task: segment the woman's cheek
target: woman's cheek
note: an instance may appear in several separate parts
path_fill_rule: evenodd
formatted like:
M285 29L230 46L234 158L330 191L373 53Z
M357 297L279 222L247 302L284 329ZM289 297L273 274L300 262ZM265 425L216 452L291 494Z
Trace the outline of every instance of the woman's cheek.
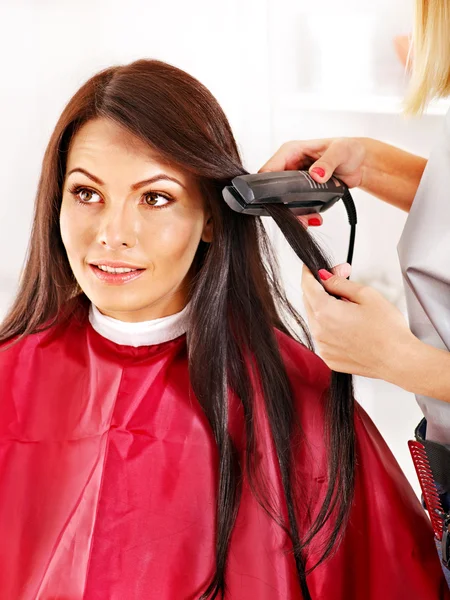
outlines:
M154 241L158 240L156 247L159 251L158 253L161 257L165 256L168 260L181 261L185 256L187 261L192 254L191 261L200 241L203 227L203 223L201 223L197 220L191 220L183 219L179 221L175 220L160 228L156 240L154 236L152 245L155 249Z
M85 261L89 255L90 241L91 237L85 228L77 227L73 223L67 233L65 246L68 253L73 259L81 259Z
M75 254L81 254L88 243L88 239L92 235L91 228L84 218L84 221L77 212L63 205L60 217L60 226L62 239L68 253Z
M192 264L201 237L202 229L197 223L192 223L188 226L184 222L182 226L177 228L167 227L160 231L156 240L154 237L149 246L147 253L151 258L155 268L154 275L167 281L181 283L187 274Z

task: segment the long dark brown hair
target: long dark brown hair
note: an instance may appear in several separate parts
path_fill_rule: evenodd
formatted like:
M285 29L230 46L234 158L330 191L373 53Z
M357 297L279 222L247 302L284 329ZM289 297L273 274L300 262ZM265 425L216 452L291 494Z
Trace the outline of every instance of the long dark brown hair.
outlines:
M275 328L293 337L297 335L288 324L293 321L299 325L300 341L313 350L312 342L304 322L288 301L278 279L275 260L261 218L234 213L222 199L222 189L233 177L245 173L229 123L214 97L201 83L178 68L159 61L142 59L127 65L104 69L88 80L69 101L57 123L45 152L36 200L34 221L25 265L16 298L0 328L0 342L42 331L70 317L74 300L85 298L73 275L60 234L59 218L68 149L72 138L82 125L94 118L107 118L124 127L157 151L161 157L196 177L210 206L214 227L213 242L200 242L195 261L196 270L190 292L192 319L187 338L190 376L193 390L209 421L217 443L219 456L216 528L216 571L201 599L217 598L225 595L225 570L229 542L240 500L242 473L246 475L262 507L288 532L304 599L310 598L307 584L306 555L310 542L332 518L332 525L318 565L335 550L345 528L352 500L354 485L355 447L353 423L353 393L351 376L332 372L327 402L326 421L328 452L328 486L326 496L314 522L302 530L298 518L298 485L293 484L293 438L302 435L294 407L292 392L275 334ZM248 356L259 378L280 470L288 518L286 523L271 505L261 483L263 478L254 465L255 431L253 423L254 401L250 378ZM272 206L269 211L296 253L318 279L318 269L331 267L330 262L308 233L285 206ZM228 418L228 390L235 392L242 404L246 431L246 452L240 457L229 433Z

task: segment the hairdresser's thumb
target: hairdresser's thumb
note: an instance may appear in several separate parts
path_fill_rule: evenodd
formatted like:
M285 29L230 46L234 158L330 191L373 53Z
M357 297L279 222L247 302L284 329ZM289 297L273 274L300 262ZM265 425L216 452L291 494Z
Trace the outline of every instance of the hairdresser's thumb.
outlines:
M315 163L309 168L309 172L315 181L322 183L328 181L332 174L333 170L329 165L320 160Z
M335 275L324 269L319 271L319 276L324 288L329 294L343 298L354 302L358 302L359 293L363 285L350 281L344 277Z
M329 180L335 171L342 162L343 156L343 151L341 145L336 142L332 142L320 158L309 167L309 173L316 182L323 183Z

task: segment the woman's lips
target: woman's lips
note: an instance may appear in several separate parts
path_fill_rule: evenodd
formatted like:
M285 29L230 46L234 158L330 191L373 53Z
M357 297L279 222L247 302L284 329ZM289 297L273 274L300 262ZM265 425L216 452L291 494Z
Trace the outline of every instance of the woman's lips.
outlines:
M95 276L103 282L117 285L124 284L130 281L134 280L144 273L145 269L141 269L134 271L126 273L111 273L101 270L97 266L93 265L89 265L89 267Z

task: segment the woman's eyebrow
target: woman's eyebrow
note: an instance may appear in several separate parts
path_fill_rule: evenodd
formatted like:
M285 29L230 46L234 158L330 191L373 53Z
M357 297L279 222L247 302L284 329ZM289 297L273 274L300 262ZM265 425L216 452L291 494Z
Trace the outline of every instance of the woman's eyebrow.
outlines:
M130 190L135 191L144 186L161 180L166 180L174 182L186 189L184 185L177 179L166 174L162 173L159 173L148 179L134 184L130 186ZM78 167L71 170L67 175L68 178L73 172L79 172L84 174L95 182L99 185L104 185L103 181L97 177L91 174L86 170L80 167Z

